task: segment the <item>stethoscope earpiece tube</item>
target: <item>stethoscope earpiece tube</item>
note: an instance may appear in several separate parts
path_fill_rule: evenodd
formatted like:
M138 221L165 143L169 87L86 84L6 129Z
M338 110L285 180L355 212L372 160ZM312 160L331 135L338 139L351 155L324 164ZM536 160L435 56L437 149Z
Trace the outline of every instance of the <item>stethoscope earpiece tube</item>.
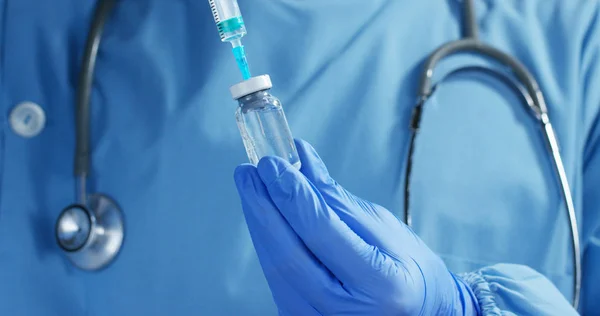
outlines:
M541 119L544 137L549 153L553 159L554 163L554 168L557 178L557 180L560 184L560 192L566 205L571 234L572 234L572 243L573 251L572 258L574 266L573 276L574 280L574 289L573 306L577 309L579 304L582 278L581 249L579 235L578 223L571 190L561 154L557 137L553 127L547 114L544 114Z

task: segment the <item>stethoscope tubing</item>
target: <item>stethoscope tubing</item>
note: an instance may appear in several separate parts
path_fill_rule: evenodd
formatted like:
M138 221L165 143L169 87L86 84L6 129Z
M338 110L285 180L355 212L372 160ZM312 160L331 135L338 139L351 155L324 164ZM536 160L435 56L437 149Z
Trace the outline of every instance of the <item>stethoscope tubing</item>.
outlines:
M447 43L434 51L426 60L420 80L417 94L418 100L414 108L410 123L411 132L405 173L404 208L404 221L408 227L412 225L410 209L410 181L415 143L423 115L424 106L429 97L434 93L436 86L455 73L463 71L478 70L500 79L521 96L539 125L552 163L562 197L566 205L567 215L572 242L573 280L573 299L572 304L576 310L579 306L582 276L581 255L577 216L574 205L571 191L555 131L550 121L547 108L542 91L534 77L522 63L505 53L484 43L477 39L477 27L475 19L473 0L464 0L463 6L465 21L464 29L466 38ZM516 79L512 78L492 69L480 66L468 66L452 71L434 85L433 80L435 66L444 58L452 54L470 52L480 54L498 62L506 67Z

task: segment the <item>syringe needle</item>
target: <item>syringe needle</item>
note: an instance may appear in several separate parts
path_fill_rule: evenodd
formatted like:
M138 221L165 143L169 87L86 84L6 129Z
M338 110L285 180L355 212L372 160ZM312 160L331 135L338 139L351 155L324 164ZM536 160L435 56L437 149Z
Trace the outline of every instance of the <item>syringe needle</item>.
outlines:
M238 67L242 74L243 80L248 80L251 76L250 72L249 67L245 53L244 47L241 43L241 39L238 39L231 42L233 46L232 50L237 63Z

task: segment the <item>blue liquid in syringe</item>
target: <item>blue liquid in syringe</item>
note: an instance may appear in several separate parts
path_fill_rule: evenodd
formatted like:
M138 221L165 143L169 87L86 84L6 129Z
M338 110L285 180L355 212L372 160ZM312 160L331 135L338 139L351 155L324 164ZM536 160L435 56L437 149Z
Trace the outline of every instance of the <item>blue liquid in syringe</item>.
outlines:
M237 46L232 48L232 50L237 63L238 67L242 74L243 80L248 80L251 76L250 72L249 67L243 46Z

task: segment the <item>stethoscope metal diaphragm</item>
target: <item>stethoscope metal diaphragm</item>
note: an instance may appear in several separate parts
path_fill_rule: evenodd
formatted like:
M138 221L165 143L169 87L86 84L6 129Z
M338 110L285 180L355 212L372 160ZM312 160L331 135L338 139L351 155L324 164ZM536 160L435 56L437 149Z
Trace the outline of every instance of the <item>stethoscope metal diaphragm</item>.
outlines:
M55 235L57 241L69 260L77 267L84 270L99 270L109 264L117 255L123 242L124 232L124 222L121 210L115 202L107 196L99 194L88 195L86 205L74 204L67 207L62 211L56 222Z

